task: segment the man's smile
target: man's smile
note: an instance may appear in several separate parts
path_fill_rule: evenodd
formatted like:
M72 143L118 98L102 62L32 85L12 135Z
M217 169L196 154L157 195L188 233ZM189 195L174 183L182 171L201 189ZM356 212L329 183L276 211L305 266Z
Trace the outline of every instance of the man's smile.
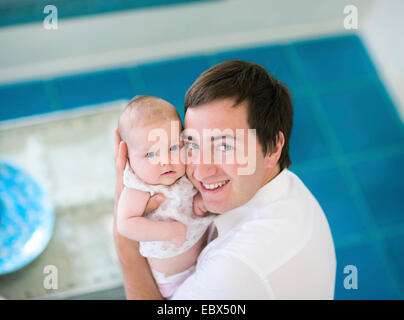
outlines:
M226 184L227 185L230 181L231 180L222 180L224 181L220 181L212 183L208 183L200 182L200 183L202 187L203 191L208 192L213 192L222 190Z

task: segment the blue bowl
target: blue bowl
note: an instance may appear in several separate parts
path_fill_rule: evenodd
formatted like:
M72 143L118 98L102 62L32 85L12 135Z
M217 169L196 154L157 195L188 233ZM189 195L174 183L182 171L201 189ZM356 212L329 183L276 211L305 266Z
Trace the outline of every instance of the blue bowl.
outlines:
M51 203L44 191L33 178L28 175L27 173L4 162L0 162L0 275L9 273L17 270L27 265L40 255L47 245L52 235L54 226L54 211Z

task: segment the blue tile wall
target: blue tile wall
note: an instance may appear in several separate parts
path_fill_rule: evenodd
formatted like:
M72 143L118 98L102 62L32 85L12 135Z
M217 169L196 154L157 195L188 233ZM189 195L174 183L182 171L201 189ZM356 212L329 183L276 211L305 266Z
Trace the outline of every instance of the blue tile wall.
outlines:
M316 198L323 209L326 215L334 240L336 246L347 237L367 237L367 232L365 226L365 222L361 212L361 207L356 203L352 194L350 193L345 180L339 168L333 168L329 169L325 169L312 172L302 172L299 176Z
M58 93L60 104L59 109L72 108L115 100L124 99L130 99L135 93L135 89L132 85L127 71L123 69L121 70L112 70L73 76L59 78L54 80L54 85Z
M234 59L238 59L256 63L262 65L278 79L284 82L292 92L302 84L301 80L293 65L290 60L288 51L289 47L284 45L282 46L267 46L251 48L228 52L219 53L215 57L215 62L217 63Z
M358 182L361 187L372 217L379 226L390 226L400 224L404 225L403 194L404 169L403 165L404 161L404 152L400 155L388 156L372 159L353 165L352 169Z
M340 300L384 299L398 299L400 296L397 287L397 282L393 279L383 258L378 252L376 248L371 245L362 245L358 246L354 246L342 249L337 249L337 272L335 292L335 299ZM344 273L345 267L350 265L355 266L357 271L357 289L347 289L344 285L344 279L352 273L349 272Z
M376 71L360 39L355 36L343 36L339 37L319 39L295 43L293 46L297 54L308 82L315 86L323 85L332 82L344 80L355 80L363 77L376 76Z
M404 137L402 127L402 123L398 122L394 116L389 110L393 109L392 103L386 96L380 82L374 81L373 83L364 85L363 87L354 88L321 93L319 95L322 107L327 115L330 124L343 150L347 152L355 152L384 146L386 142L391 143L397 143L404 142Z
M0 121L10 119L23 117L52 111L53 108L49 97L47 93L46 86L44 81L36 81L34 82L30 82L12 85L0 86Z
M183 105L185 92L200 73L215 63L236 58L258 63L264 66L290 88L294 105L294 125L290 142L292 165L290 169L295 172L315 195L326 214L335 241L338 267L335 291L335 299L404 299L404 267L401 256L404 252L404 204L402 200L404 175L404 126L359 37L349 35L227 51L132 66L126 68L88 73L35 82L11 84L0 87L0 121L58 110L81 107L85 105L130 98L137 94L149 94L162 97L175 105L183 119L184 114ZM345 265L354 265L358 268L359 290L347 290L342 283L346 276L343 272Z
M318 120L316 119L314 110L312 108L310 98L302 95L292 97L294 115L293 120L294 120L290 143L290 155L294 163L298 163L320 158L324 158L331 155L331 147L328 143L327 138L324 133ZM303 131L306 134L302 134Z
M392 262L393 267L396 275L396 280L400 283L402 288L404 285L404 260L402 257L404 250L404 235L396 236L385 240L386 251Z
M182 122L184 114L183 110L185 93L199 75L204 71L210 67L207 57L202 56L198 57L185 58L180 60L173 60L155 63L146 64L142 65L137 68L141 78L143 87L143 94L147 94L160 97L172 103L179 111Z

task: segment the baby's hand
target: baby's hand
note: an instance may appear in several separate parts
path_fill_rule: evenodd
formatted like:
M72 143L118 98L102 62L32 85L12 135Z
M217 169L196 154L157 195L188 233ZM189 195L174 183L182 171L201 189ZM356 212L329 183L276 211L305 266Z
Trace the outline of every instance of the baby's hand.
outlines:
M173 243L179 247L181 247L184 243L186 239L186 237L187 227L182 223L178 221L177 221L175 222L174 223L174 236L171 240Z
M202 199L202 197L200 193L199 193L195 195L193 199L193 208L195 215L200 216L204 216L204 215L207 211L207 210Z

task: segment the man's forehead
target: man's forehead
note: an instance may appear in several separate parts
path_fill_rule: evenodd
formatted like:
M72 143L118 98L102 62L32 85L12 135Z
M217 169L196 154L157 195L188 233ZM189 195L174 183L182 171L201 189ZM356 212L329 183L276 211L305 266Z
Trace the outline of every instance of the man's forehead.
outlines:
M185 129L190 128L201 129L201 127L206 129L221 128L244 128L248 126L247 121L247 102L243 102L236 105L235 99L229 98L224 99L220 99L204 104L188 108L185 114L184 121L184 125Z

